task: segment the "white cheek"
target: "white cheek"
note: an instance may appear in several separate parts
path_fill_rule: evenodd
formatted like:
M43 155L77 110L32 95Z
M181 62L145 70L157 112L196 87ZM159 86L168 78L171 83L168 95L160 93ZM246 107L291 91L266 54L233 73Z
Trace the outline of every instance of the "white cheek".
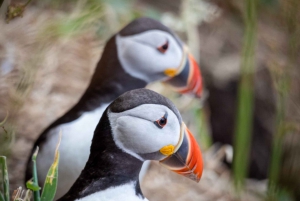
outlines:
M127 152L139 154L151 153L159 151L163 147L171 144L175 146L178 143L180 135L180 125L178 120L175 114L170 110L166 107L157 105L156 104L155 109L152 109L153 105L149 104L145 104L131 110L126 111L122 113L110 113L109 116L112 126L114 139L116 143L119 147ZM168 114L168 123L161 129L157 127L153 122L158 119L164 115L167 110ZM162 109L157 111L157 108Z
M166 77L163 72L169 68L174 68L179 67L183 52L181 48L176 41L171 35L159 30L149 31L138 34L131 36L124 37L117 35L116 40L117 47L118 51L118 58L122 66L127 73L135 77L143 80L149 83L150 82L166 79ZM166 42L167 39L169 42L169 48L164 54L159 52L156 48Z
M125 147L126 149L130 149L136 153L150 153L158 151L160 148L164 146L164 140L160 138L162 138L161 134L153 123L151 126L151 122L148 122L144 120L133 117L127 116L122 117L118 118L117 123L117 135L118 140L120 140Z
M146 81L148 82L153 81L148 79L148 77L154 73L154 69L152 65L153 63L153 57L158 57L157 53L152 47L143 45L132 40L123 40L120 42L121 46L120 50L118 54L119 61L120 61L122 66L126 72L133 76ZM147 55L149 56L144 56Z

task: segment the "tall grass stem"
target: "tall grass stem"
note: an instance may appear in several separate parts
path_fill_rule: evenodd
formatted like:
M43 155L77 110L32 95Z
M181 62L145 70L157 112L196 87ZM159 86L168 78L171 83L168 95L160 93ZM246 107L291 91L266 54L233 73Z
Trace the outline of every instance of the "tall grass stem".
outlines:
M245 14L244 18L246 27L244 36L242 57L241 70L241 80L239 85L238 94L238 104L236 121L235 128L234 151L233 172L234 170L234 184L238 193L243 188L244 182L248 169L248 165L249 151L251 143L252 126L253 116L253 98L254 90L253 86L254 72L255 58L256 36L256 27L257 15L256 11L257 7L257 0L245 0Z
M8 172L7 168L6 157L4 156L0 156L0 162L2 175L0 176L2 176L1 180L3 181L3 197L5 201L10 201L9 194L9 183Z
M277 87L278 96L277 105L277 113L276 132L274 137L271 162L269 173L268 195L268 199L272 200L278 196L280 192L279 185L279 180L280 172L282 165L282 161L283 143L285 134L289 132L287 118L286 109L288 105L288 98L290 98L291 85L292 79L290 72L293 72L293 67L297 66L298 62L300 45L299 38L300 28L299 21L299 17L297 18L299 11L299 0L292 0L285 2L288 6L284 14L286 15L286 28L289 34L289 46L288 51L289 61L288 65L285 70L280 73L273 72L276 76L275 83Z
M37 173L36 160L39 148L37 147L35 152L34 153L32 157L33 165L33 184L36 186L38 186L38 178ZM33 192L34 196L34 201L40 201L40 191L38 190Z

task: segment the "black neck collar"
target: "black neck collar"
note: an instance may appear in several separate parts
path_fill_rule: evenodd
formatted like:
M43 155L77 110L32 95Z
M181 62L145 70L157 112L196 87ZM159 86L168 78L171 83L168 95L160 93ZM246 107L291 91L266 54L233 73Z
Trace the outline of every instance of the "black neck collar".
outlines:
M58 201L69 201L78 199L106 189L110 187L120 186L121 185L132 182L135 182L135 188L137 196L143 197L140 187L139 182L139 172L142 166L142 162L136 158L124 152L116 146L112 136L111 129L106 110L103 115L95 131L94 137L92 141L91 149L91 153L88 161L84 169L81 174L67 194Z

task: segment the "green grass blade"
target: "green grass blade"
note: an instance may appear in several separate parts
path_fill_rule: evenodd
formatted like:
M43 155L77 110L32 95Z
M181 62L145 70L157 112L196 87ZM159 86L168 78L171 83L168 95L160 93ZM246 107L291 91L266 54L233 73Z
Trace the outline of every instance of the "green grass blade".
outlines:
M238 192L242 189L246 175L247 175L248 165L249 151L251 143L252 126L253 116L253 81L255 53L256 35L256 23L257 17L256 13L257 5L257 0L245 0L245 6L246 10L245 13L245 20L246 30L245 30L242 60L241 67L241 79L239 87L238 96L238 104L236 122L235 128L234 151L233 172L234 170L234 181L235 187Z
M286 104L281 102L285 102L285 98L280 96L277 110L277 124L275 136L274 135L273 147L270 166L269 173L268 194L270 201L273 197L277 197L279 192L278 186L279 175L281 166L282 154L282 143L285 132L286 132L285 127L285 112L284 105Z
M52 201L54 198L56 193L58 180L58 175L59 157L59 153L58 149L60 144L61 139L61 135L60 133L60 138L58 144L57 144L55 153L54 160L47 174L46 180L45 181L41 198L41 201Z
M37 173L36 160L39 148L37 147L35 152L34 153L32 157L33 165L33 184L36 186L38 186L38 178ZM34 197L34 201L40 201L40 190L36 190L38 191L33 191Z
M2 173L1 178L3 182L3 189L4 193L3 197L5 201L10 201L9 196L9 181L7 168L6 161L6 157L4 156L0 156L0 160L1 170Z
M200 144L202 149L205 150L207 150L212 144L212 140L210 136L208 127L207 126L207 122L205 116L205 111L204 113L203 109L198 109L196 110L195 111L195 120L196 118L198 123L199 122L201 123L197 124L199 133L199 136L201 144Z
M298 60L299 56L300 41L299 38L300 27L299 22L299 8L300 4L299 0L287 1L288 9L284 9L284 16L285 25L284 29L288 30L288 53L287 51L288 59L288 63L284 71L273 71L273 75L278 95L277 98L277 113L276 132L273 141L273 145L271 163L269 173L268 200L273 200L279 197L285 189L282 189L283 187L289 190L294 191L299 188L296 187L297 183L293 183L293 180L288 179L291 186L287 184L280 183L280 178L283 172L281 169L284 165L282 164L283 150L283 143L285 135L289 133L294 136L294 133L298 133L297 128L289 128L289 121L294 118L291 118L291 114L295 114L295 112L290 112L291 107L289 105L292 101L288 100L293 98L293 94L295 90L293 82L294 83L298 77L291 74L295 72L295 69L299 64ZM292 152L288 151L289 155L288 156L289 158L293 158L295 162L294 164L298 164L295 157ZM297 165L294 167L289 167L292 175L293 170ZM298 175L293 175L297 178Z
M0 201L5 201L4 198L4 197L0 191Z

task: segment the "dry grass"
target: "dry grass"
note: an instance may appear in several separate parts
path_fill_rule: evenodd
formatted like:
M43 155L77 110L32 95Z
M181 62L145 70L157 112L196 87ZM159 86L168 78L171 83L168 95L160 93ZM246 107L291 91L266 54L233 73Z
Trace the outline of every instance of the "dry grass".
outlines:
M24 167L33 142L41 131L52 121L65 112L72 105L76 102L87 85L95 65L102 51L102 41L96 38L93 34L85 33L77 37L46 41L41 35L41 31L47 24L56 19L60 19L63 13L30 8L22 19L13 21L8 25L1 22L1 27L5 27L0 36L1 65L3 73L3 64L7 62L11 71L5 75L1 74L0 84L1 88L0 102L1 102L0 114L3 118L7 110L10 114L9 121L16 133L16 141L9 157L9 167L12 186L15 187L22 184Z

